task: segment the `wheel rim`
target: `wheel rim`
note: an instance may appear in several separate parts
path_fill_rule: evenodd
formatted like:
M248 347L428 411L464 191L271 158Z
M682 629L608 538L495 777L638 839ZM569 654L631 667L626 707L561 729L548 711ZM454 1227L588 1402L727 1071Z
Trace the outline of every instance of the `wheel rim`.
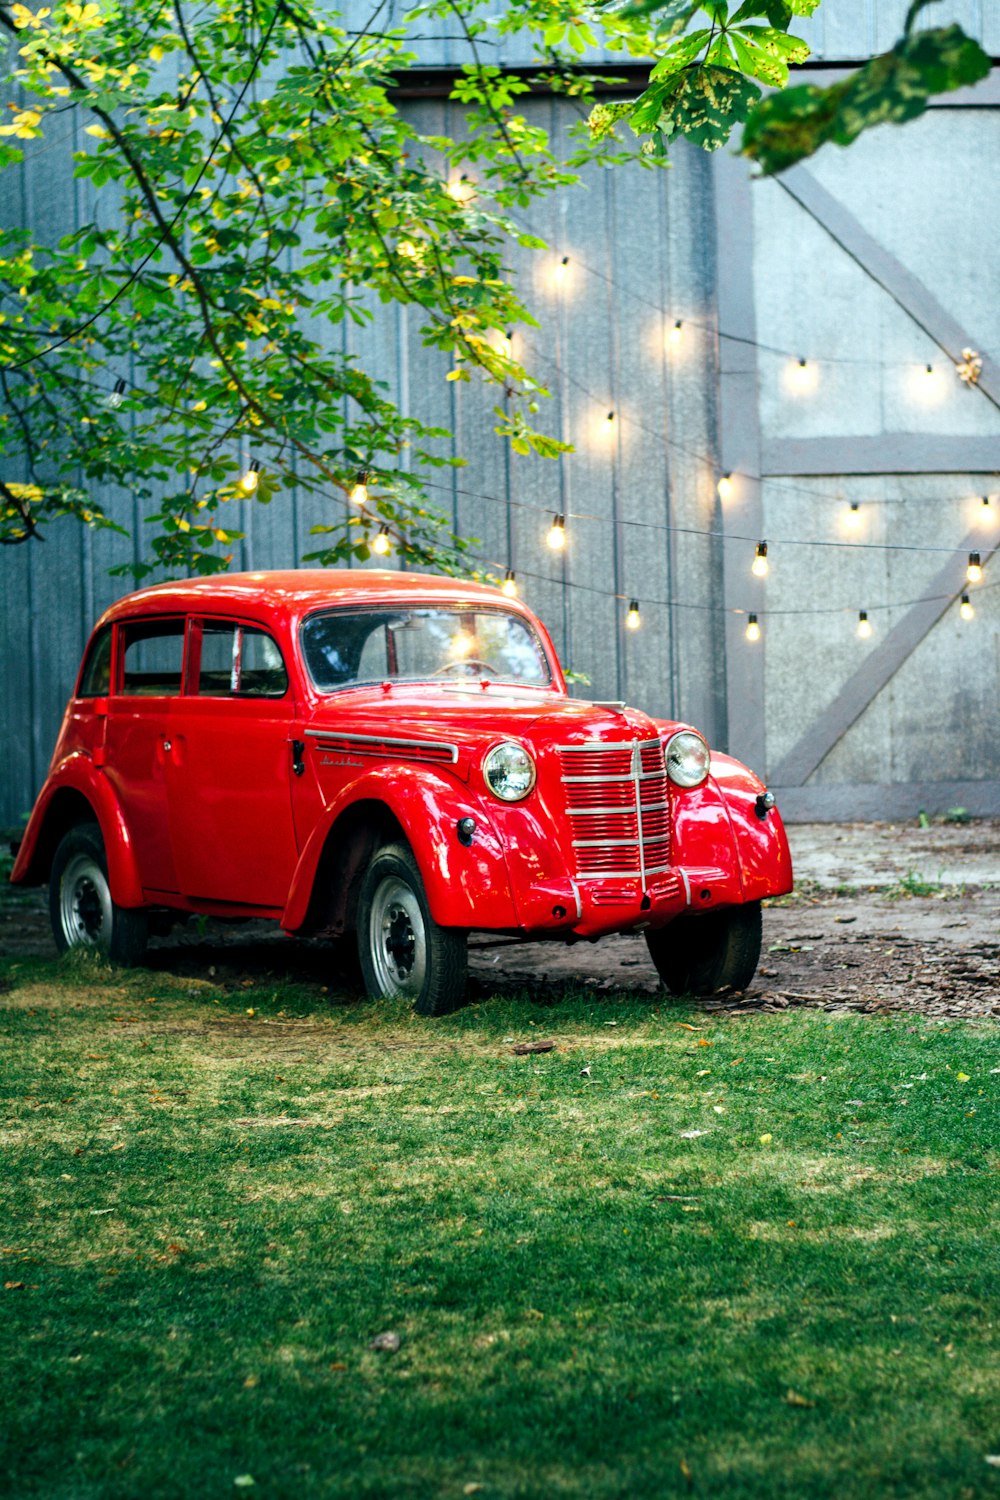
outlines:
M63 934L70 947L84 946L107 947L110 941L112 922L112 902L106 876L92 856L81 854L71 860L63 873L60 885L60 915Z
M425 922L417 896L409 885L396 876L384 878L376 889L372 903L369 932L371 959L380 992L386 995L418 996L423 987L427 968L427 942Z

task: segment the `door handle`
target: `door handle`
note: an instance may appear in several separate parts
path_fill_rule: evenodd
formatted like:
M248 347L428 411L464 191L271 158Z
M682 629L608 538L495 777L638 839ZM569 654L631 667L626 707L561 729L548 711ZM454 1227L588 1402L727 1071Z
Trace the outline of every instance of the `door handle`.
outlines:
M303 759L306 746L305 742L300 740L293 740L291 744L292 751L293 773L297 776L302 776L305 770L304 759Z

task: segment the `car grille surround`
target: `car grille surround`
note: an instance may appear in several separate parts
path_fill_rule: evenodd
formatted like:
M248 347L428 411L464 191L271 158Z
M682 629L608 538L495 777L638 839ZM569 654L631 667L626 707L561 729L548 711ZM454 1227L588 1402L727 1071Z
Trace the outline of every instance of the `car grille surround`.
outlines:
M650 876L661 875L670 869L670 827L667 777L662 743L658 738L610 743L596 742L557 747L562 787L571 831L571 841L576 877L587 880L638 878L645 890Z

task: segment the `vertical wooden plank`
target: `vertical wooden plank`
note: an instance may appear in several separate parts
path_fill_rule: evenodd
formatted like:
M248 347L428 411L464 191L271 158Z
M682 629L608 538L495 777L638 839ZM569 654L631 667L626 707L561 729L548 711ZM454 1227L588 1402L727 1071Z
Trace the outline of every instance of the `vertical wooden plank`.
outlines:
M730 477L730 493L723 496L720 510L722 527L727 539L723 558L725 607L729 611L756 612L762 623L763 639L751 644L744 636L745 618L735 612L726 619L726 744L731 754L760 769L766 764L764 722L764 653L766 649L765 591L762 580L751 577L752 544L729 538L761 535L759 402L753 281L754 246L750 180L746 163L721 151L714 159L718 284L717 296L720 328L732 337L722 337L719 350L720 470Z

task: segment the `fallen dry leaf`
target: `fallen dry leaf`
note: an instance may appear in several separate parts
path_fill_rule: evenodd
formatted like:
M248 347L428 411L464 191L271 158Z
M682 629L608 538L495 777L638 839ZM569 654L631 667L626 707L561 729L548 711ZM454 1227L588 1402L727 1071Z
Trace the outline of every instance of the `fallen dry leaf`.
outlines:
M804 1408L814 1408L816 1403L793 1390L789 1389L786 1394L785 1400L787 1404L797 1407Z
M4 1289L6 1290L25 1289L25 1283L22 1281L6 1281L4 1284Z
M703 1030L705 1028L697 1027L690 1023L679 1022L674 1024L684 1029L694 1032Z
M512 1050L515 1055L523 1055L545 1053L554 1050L557 1044L554 1040L541 1040L516 1044Z

